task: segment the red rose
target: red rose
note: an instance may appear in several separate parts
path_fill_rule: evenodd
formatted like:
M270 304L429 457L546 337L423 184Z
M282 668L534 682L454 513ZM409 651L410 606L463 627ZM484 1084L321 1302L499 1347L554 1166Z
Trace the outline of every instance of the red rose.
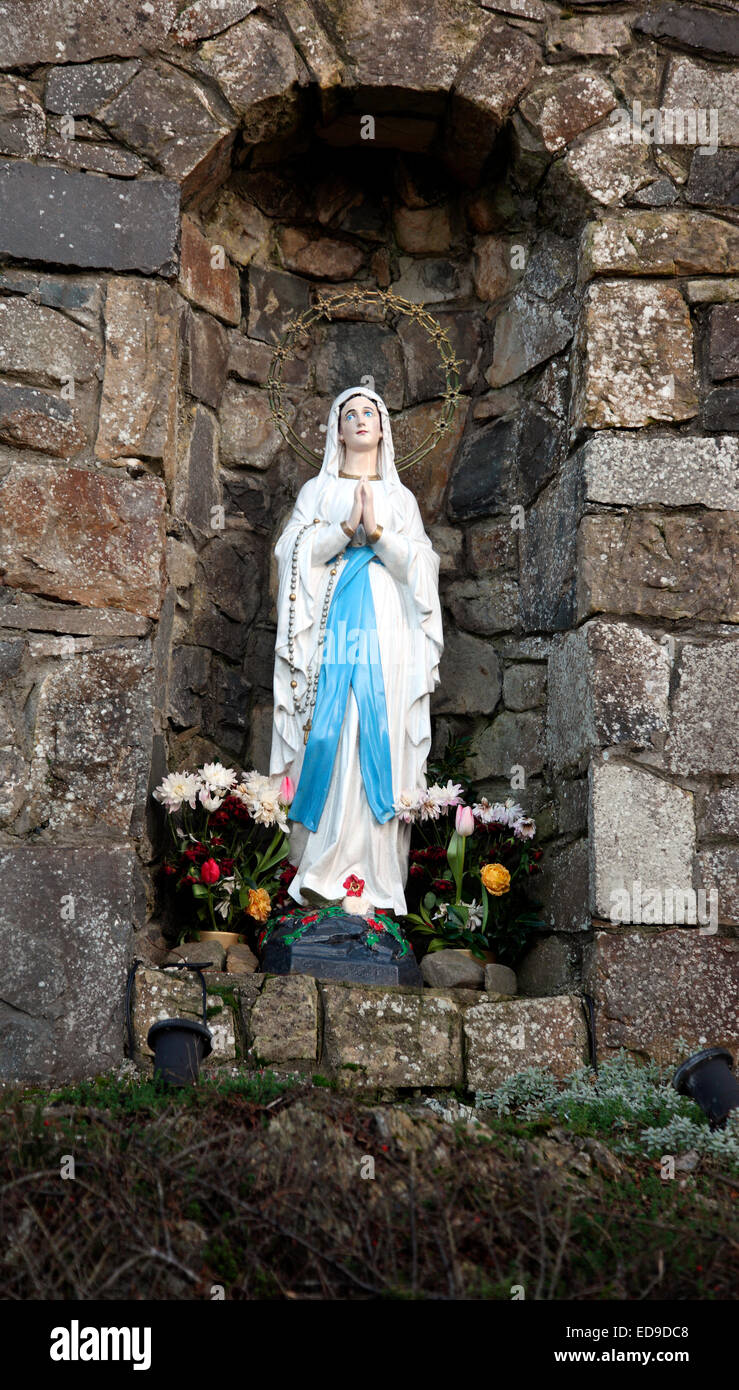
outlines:
M202 881L208 885L213 884L220 878L220 869L216 861L212 858L204 861L200 871Z

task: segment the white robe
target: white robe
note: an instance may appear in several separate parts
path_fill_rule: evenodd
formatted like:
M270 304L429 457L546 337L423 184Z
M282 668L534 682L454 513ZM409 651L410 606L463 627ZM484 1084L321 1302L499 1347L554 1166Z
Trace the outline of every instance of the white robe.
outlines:
M439 558L426 535L415 496L404 486L389 488L382 479L371 482L376 521L384 530L373 548L381 562L368 564L386 699L394 800L405 789L425 785L426 761L431 742L429 696L438 682L443 636L438 590ZM410 826L396 817L380 824L368 804L359 762L357 705L351 685L327 797L316 832L291 821L289 859L298 868L288 890L297 903L345 898L344 881L350 873L364 880L364 894L376 906L404 914ZM289 774L297 788L305 748L303 727L308 715L294 716L287 640L293 546L301 526L319 516L321 523L305 533L300 544L294 646L298 697L305 691L307 662L315 651L331 559L348 545L340 523L350 516L357 480L336 477L318 505L318 478L304 484L291 516L275 547L279 570L278 617L274 682L274 720L270 774ZM367 543L361 525L353 544Z

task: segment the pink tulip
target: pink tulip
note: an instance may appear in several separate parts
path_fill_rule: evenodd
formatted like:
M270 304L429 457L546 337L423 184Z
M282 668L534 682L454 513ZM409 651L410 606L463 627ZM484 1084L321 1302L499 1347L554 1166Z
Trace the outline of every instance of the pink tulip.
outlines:
M295 795L295 787L291 778L286 774L281 781L279 792L279 799L283 805L290 805Z
M456 810L455 827L458 834L466 838L474 832L474 817L471 808L463 805L459 805Z

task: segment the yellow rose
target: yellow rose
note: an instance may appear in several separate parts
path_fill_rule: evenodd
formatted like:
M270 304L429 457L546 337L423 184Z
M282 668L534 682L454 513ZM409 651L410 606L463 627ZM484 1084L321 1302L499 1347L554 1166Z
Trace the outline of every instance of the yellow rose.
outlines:
M511 879L509 871L501 863L491 863L483 866L481 870L481 880L488 893L499 896L509 891Z
M248 914L258 921L262 922L266 921L269 915L271 903L268 892L264 889L255 890L251 889L249 893L248 907L247 910Z

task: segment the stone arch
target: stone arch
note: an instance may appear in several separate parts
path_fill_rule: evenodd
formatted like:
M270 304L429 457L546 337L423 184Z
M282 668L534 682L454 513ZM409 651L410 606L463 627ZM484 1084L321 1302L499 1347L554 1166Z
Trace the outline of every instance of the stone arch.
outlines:
M269 717L260 674L270 663L269 627L242 578L266 563L274 494L286 499L298 476L266 426L264 391L273 273L287 293L317 282L314 235L280 246L281 265L256 253L270 216L257 206L252 226L228 186L242 171L284 161L316 129L328 148L348 148L362 114L374 117L377 147L404 150L409 173L431 159L466 202L471 284L490 317L457 447L437 477L436 541L443 547L453 670L478 674L436 703L438 723L484 725L478 781L502 792L510 765L523 765L542 794L529 803L546 836L548 933L523 980L529 994L569 993L583 976L603 1008L605 1045L667 1055L673 1033L664 1013L675 974L691 968L699 982L679 1030L730 1043L736 912L736 752L724 713L738 620L729 556L736 513L736 441L728 433L736 398L731 281L738 238L729 210L730 92L715 14L699 33L668 16L660 30L641 20L554 18L535 0L436 0L417 17L411 4L199 2L178 13L174 3L134 15L124 6L83 18L29 4L6 36L4 87L16 104L0 161L3 414L3 627L9 727L2 855L18 903L28 902L42 880L57 896L76 879L85 917L102 920L96 983L70 966L88 938L56 910L27 945L27 961L52 957L60 986L52 1008L19 977L1 1027L12 1075L70 1075L121 1055L121 1018L99 996L116 997L127 954L145 938L158 825L148 795L168 766L220 748L234 756L244 689L244 632L253 631L251 711ZM619 143L611 113L658 97L664 107L702 98L721 112L717 153L707 159L688 140L676 151ZM608 922L612 885L626 875L662 888L722 884L718 934L673 930L664 906L621 931ZM512 227L499 203L475 191L498 154L515 174L519 199L529 200L534 252L511 276ZM411 267L431 260L444 237L420 192L402 231ZM91 1002L90 1038L72 1058L61 1017ZM645 922L655 983L644 1010L635 1009ZM237 426L246 408L277 489ZM458 320L464 311L441 283L429 306ZM422 366L401 412L426 409ZM512 548L509 509L519 504L526 523ZM411 343L400 365L404 392L418 349ZM227 479L229 531L217 524ZM695 747L708 700L710 737Z

